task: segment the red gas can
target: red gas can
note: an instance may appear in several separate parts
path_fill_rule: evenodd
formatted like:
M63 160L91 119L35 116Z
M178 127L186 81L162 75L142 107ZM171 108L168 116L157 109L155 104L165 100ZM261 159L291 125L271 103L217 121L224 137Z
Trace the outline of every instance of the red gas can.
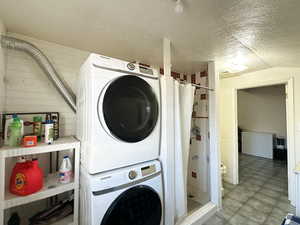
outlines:
M40 190L43 186L43 172L39 166L37 161L39 160L35 159L31 161L21 161L17 163L16 164L13 170L10 181L10 192L14 194L23 196L31 194L36 192Z

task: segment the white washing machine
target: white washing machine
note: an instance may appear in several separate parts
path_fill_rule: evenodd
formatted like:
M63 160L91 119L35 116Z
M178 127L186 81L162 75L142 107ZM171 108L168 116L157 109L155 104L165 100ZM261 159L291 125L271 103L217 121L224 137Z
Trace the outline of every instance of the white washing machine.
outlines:
M161 166L159 161L155 160L150 162L102 173L95 175L90 175L83 169L81 173L81 185L80 194L81 198L80 211L80 215L81 225L162 225L163 223L163 210L164 212Z
M158 72L150 68L146 68L137 64L127 62L95 54L91 54L81 68L78 93L77 94L77 136L81 141L82 155L81 153L82 164L90 174L94 174L159 158L160 132L160 85Z

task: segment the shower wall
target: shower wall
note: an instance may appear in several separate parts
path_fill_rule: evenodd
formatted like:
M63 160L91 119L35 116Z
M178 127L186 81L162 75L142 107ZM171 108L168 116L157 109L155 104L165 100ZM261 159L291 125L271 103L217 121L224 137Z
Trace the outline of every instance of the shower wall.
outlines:
M209 202L210 198L210 191L209 184L210 186L209 175L209 122L208 118L209 112L208 91L205 89L197 88L195 92L192 123L191 137L189 159L188 184L187 188L189 197L198 202L202 204ZM202 72L194 74L191 78L191 82L197 84L204 86L208 86L208 80L207 71Z

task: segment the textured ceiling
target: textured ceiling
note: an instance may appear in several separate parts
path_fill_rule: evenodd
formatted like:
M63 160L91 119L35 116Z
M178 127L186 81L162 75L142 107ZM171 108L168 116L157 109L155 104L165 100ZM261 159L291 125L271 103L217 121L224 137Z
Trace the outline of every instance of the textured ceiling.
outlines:
M226 71L229 64L243 64L249 67L248 71L257 70L273 66L300 66L300 0L183 0L184 6L184 14L175 14L174 9L174 0L110 0L106 1L102 0L59 0L0 0L0 16L9 31L23 34L45 40L114 57L130 60L136 60L155 65L162 65L162 37L168 37L172 42L173 48L172 69L181 72L190 72L199 71L207 61L214 60L218 62L222 71Z

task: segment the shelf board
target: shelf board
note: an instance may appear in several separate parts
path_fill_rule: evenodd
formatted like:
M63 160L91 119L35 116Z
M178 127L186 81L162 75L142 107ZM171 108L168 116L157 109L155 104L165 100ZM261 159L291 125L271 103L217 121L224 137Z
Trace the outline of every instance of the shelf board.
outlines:
M30 195L24 196L18 196L11 193L10 193L8 189L5 194L4 207L6 209L25 204L39 200L51 197L64 192L72 190L76 188L75 183L73 182L66 184L62 184L58 182L58 175L56 174L51 174L45 179L44 184L44 186L40 191Z
M80 142L74 137L70 136L71 137L62 137L55 141L54 142L54 143L49 145L44 143L38 143L38 145L33 147L11 147L5 146L1 148L0 149L0 154L4 157L15 157L28 155L53 152L65 150L75 148L80 146Z

